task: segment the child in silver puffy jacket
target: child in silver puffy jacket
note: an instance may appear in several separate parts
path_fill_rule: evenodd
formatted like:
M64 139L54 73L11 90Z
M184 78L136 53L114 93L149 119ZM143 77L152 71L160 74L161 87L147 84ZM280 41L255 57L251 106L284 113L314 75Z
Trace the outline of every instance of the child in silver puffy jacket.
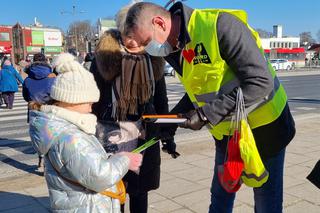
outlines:
M116 192L116 185L129 170L138 170L142 160L142 155L124 152L114 155L110 155L106 153L101 145L94 135L96 130L96 119L95 115L91 114L91 105L99 100L100 94L92 75L79 64L72 55L64 53L59 55L54 62L56 69L59 73L52 87L50 96L54 101L49 105L40 105L34 102L30 117L30 135L34 147L45 156L45 176L48 186L52 213L53 212L120 212L120 204L119 200L101 194L98 192L107 191Z

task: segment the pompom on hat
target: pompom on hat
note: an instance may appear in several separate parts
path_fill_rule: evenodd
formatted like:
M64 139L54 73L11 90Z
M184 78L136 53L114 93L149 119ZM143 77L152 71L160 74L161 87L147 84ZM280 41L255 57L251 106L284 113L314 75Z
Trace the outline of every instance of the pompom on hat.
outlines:
M68 53L63 53L54 58L53 65L58 73L58 74L51 89L51 98L55 100L67 103L75 104L84 103L91 103L99 101L100 94L99 90L92 74L88 71L76 60L74 56Z

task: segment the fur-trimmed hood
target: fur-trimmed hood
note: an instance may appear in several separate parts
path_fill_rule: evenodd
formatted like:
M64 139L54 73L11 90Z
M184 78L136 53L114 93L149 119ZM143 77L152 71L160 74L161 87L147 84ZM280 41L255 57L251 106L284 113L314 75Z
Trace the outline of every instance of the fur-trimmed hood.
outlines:
M121 74L122 65L122 61L123 55L128 54L122 46L121 43L121 36L119 30L107 30L104 34L100 39L95 50L96 60L98 71L105 81L109 81L113 80L117 76ZM153 69L154 76L156 81L160 79L164 73L164 64L165 64L163 59L159 57L155 57L151 56L152 65Z

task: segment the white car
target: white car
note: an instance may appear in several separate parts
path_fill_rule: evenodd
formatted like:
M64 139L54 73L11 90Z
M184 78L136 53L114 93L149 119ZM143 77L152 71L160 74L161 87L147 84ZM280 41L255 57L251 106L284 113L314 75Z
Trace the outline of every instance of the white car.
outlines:
M275 70L289 70L293 69L293 65L292 62L291 62L286 59L271 59L270 62L272 66Z
M175 70L171 67L169 63L166 62L165 65L164 70L164 74L167 76L175 76Z

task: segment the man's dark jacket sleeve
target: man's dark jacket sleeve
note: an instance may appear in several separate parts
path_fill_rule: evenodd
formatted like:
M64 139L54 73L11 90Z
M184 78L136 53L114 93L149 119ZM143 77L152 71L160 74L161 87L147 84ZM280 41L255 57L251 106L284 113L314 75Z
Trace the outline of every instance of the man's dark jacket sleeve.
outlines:
M261 100L271 92L273 88L273 79L268 69L267 62L257 46L255 41L249 29L238 19L234 16L226 13L219 14L217 25L217 29L219 44L219 48L222 59L225 60L229 67L233 70L240 81L240 87L242 88L246 105L251 105ZM237 88L235 88L231 93L223 95L217 99L208 104L203 107L203 111L210 122L215 125L225 118L235 107L235 103Z

